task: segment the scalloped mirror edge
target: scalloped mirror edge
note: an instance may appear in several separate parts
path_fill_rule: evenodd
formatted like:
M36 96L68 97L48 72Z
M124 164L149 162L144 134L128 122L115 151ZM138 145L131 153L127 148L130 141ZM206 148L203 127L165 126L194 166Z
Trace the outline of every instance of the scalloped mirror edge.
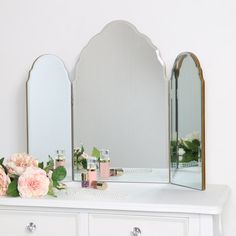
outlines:
M81 81L84 77L83 78L85 72L80 67L87 68L84 64L84 58L88 53L88 52L92 46L95 48L94 44L110 31L112 27L116 26L116 24L122 24L127 27L131 31L139 38L143 40L147 46L155 52L156 60L161 67L160 72L166 87L165 94L166 92L166 99L165 114L166 118L165 127L166 137L164 138L165 142L165 150L166 154L164 158L166 159L166 174L165 183L169 183L169 140L168 133L169 135L168 126L168 119L169 115L168 102L168 83L169 79L166 74L166 68L165 64L157 47L152 43L151 39L144 34L139 31L134 25L126 21L122 20L115 20L105 25L100 32L96 34L92 37L81 51L75 65L74 72L74 77L72 82L73 84L73 99L74 99L73 103L74 125L73 123L74 128L78 126L75 125L77 111L76 113L75 110L76 102L80 100L76 98L76 93L80 94L76 88L79 87L79 79ZM147 181L143 180L131 180L125 181L122 179L117 180L113 180L113 179L108 181L123 182L156 182L156 180L152 181L152 180ZM79 143L89 143L85 141L81 142L76 142L75 133L74 131L74 143L75 147L79 146ZM86 148L86 150L90 150L92 148ZM108 147L109 150L113 148ZM77 127L76 130L80 130ZM96 144L98 142L92 142ZM95 55L99 55L98 53ZM72 179L75 180L75 178ZM80 87L81 89L81 84Z
M26 83L26 106L27 148L27 152L36 157L40 162L44 161L46 163L48 160L48 154L54 158L58 150L65 152L67 175L66 180L72 180L72 155L73 151L72 147L73 143L72 126L72 121L73 117L71 104L72 98L72 84L66 67L62 59L53 54L42 54L35 59L29 71ZM49 142L51 147L47 146L41 152L37 146L42 147L42 141L49 140L52 134L57 134L50 140L57 140L53 142ZM56 105L57 109L49 110ZM36 128L40 126L40 131ZM56 95L60 93L60 97ZM58 100L54 100L56 96ZM42 120L47 121L47 122L40 121Z

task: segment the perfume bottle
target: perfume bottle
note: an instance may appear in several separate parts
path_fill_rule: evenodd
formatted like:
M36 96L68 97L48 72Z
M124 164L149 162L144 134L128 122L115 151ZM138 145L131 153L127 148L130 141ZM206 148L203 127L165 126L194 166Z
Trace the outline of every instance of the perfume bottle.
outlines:
M55 168L62 166L65 167L65 159L66 159L64 154L64 150L57 150L57 156L55 162Z
M122 176L124 174L124 170L120 168L116 168L118 169L110 169L110 176Z
M101 150L100 155L100 177L103 178L108 178L110 175L110 163L109 150Z
M87 160L87 169L88 175L89 187L93 187L94 182L97 180L97 159L94 157L89 157Z
M100 181L94 181L93 189L94 188L100 190L105 190L108 186L106 182Z

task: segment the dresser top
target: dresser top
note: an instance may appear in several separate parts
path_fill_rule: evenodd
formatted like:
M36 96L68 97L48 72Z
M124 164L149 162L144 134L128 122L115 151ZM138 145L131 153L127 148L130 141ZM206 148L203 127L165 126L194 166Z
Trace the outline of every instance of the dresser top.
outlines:
M159 184L115 183L108 183L108 189L105 190L87 189L80 188L80 183L67 183L68 187L67 190L60 191L57 193L58 197L49 197L33 199L28 199L4 197L0 197L0 206L5 207L9 206L28 207L64 208L94 210L121 210L130 211L153 212L191 213L196 214L220 214L222 211L229 194L229 188L225 185L208 185L206 191L201 191L189 189L183 187L167 184Z

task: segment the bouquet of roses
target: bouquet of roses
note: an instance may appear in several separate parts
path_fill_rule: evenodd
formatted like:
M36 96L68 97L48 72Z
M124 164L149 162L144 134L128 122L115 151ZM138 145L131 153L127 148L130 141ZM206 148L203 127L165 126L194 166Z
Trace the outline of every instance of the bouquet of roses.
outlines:
M60 183L66 176L66 169L61 166L55 169L54 168L54 161L49 155L49 160L45 167L43 162L38 164L38 161L31 156L27 154L23 153L18 153L11 156L6 161L4 157L0 159L0 196L10 196L15 197L19 196L27 198L34 197L41 197L46 195L50 195L55 196L54 192L54 188L61 189L63 185Z

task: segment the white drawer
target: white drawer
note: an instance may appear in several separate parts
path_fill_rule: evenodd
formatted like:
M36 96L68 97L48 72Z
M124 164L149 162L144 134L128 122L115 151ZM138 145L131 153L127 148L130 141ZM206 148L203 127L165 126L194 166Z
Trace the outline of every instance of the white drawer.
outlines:
M138 227L141 231L141 236L188 236L188 218L162 217L136 216L120 215L92 214L89 217L89 236L131 236L134 227Z
M41 212L11 211L0 211L0 236L48 236L56 235L57 236L78 236L78 222L76 214L53 213L54 212L46 213ZM27 226L32 222L36 227L35 231L31 233Z

